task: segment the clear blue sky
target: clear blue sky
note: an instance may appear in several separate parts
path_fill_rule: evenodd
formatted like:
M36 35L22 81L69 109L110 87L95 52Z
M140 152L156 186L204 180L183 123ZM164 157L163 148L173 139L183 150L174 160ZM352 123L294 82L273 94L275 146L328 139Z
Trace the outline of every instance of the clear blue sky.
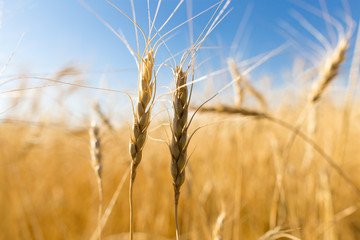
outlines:
M136 90L137 76L135 62L124 44L77 0L2 0L0 5L2 10L0 34L0 60L3 65L10 54L15 48L21 36L25 34L10 63L4 73L1 81L5 80L7 76L18 73L52 73L69 64L74 64L90 72L86 77L90 84L97 85L102 72L106 72L110 87L120 90ZM208 71L213 71L226 67L226 58L230 56L242 60L262 54L272 50L288 41L289 28L285 30L282 23L286 22L295 29L305 38L315 40L308 31L303 28L293 16L295 9L329 39L330 37L323 19L300 7L297 0L233 0L230 5L231 11L204 43L205 47L222 47L217 49L204 49L199 52L197 62L213 57L199 68L197 75L201 75ZM94 11L117 31L121 30L134 49L136 49L134 29L132 24L112 6L104 0L84 0ZM305 49L311 54L311 49L305 45L303 50L292 46L283 53L263 65L254 71L255 79L269 73L275 81L282 84L281 73L287 69L291 69L293 64L294 56ZM342 21L344 20L344 1L350 6L352 18L358 23L360 15L360 0L326 0L327 6L331 15ZM176 31L174 35L167 43L173 55L190 46L189 29L186 25ZM146 30L148 25L146 0L134 0L137 17L139 25ZM155 26L159 27L179 2L174 0L163 0ZM187 19L186 6L186 0L162 32L164 33ZM249 16L243 32L240 37L239 45L237 54L231 54L230 47L245 13L248 9ZM198 36L213 11L209 11L194 20L194 36ZM200 12L218 1L212 0L192 0L193 15ZM114 4L131 16L131 9L130 0L113 0ZM160 63L171 56L163 46L156 62ZM164 78L159 78L159 85L164 86L174 85L163 74ZM305 0L306 3L319 9L321 8L319 1L315 0ZM152 16L156 7L157 1L150 0ZM170 70L164 67L165 72ZM295 41L303 42L296 38Z

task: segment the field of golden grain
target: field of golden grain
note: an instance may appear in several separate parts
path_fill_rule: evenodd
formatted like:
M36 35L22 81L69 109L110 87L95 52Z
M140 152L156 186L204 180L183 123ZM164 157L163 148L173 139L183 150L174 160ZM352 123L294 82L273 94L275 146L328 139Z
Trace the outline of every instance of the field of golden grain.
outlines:
M179 62L174 57L172 88L165 100L158 96L157 74L156 53L161 41L151 41L159 29L150 32L142 53L138 48L133 53L138 62L138 88L135 94L129 95L129 111L119 123L106 111L102 101L97 101L91 114L83 115L81 121L75 120L64 102L67 97L77 94L79 89L91 89L105 95L110 93L111 89L92 87L83 80L79 82L79 74L75 66L66 68L45 80L59 87L57 112L46 113L40 110L47 96L39 90L31 100L23 97L26 91L35 89L25 84L33 76L21 76L24 85L1 93L17 92L0 123L0 239L24 240L73 239L109 240L134 239L138 240L153 239L210 239L214 240L243 239L273 240L278 239L319 239L323 240L360 239L360 144L360 107L357 90L360 53L360 35L356 37L356 22L351 26L341 26L344 31L337 32L336 40L317 64L311 67L311 77L301 82L301 88L290 91L290 96L285 90L257 89L246 74L282 51L281 47L259 57L252 66L242 70L234 59L228 59L225 71L229 74L225 84L208 98L200 95L196 88L196 56L208 36L227 14L228 2L220 1L214 8L208 23L193 45L184 51ZM330 91L340 75L348 84L335 91ZM25 110L19 107L22 101L27 101ZM112 105L126 104L113 101Z
M180 226L184 239L213 239L212 234L217 227L222 239L257 239L273 228L275 237L266 239L280 239L280 232L287 233L302 239L336 239L355 239L359 237L360 217L358 200L359 196L316 152L309 166L302 166L306 143L300 139L296 140L286 162L282 157L289 131L266 120L243 117L215 116L222 122L206 127L197 133L191 143L193 151L187 169L187 178L182 190L180 204ZM1 239L89 239L97 225L98 196L96 178L89 162L89 137L86 129L75 131L62 126L46 127L2 122L1 127L1 207ZM163 143L148 141L134 192L136 239L171 239L174 235L173 192L168 147ZM339 143L341 132L341 114L344 110L322 103L320 126L316 141L354 182L358 187L360 183L358 172L360 162L358 143L360 135L359 112L355 111L350 121L348 139ZM128 128L111 131L104 130L101 135L103 142L103 165L104 207L108 206L115 190L129 167L128 140ZM126 239L129 226L128 181L128 176L103 231L103 239ZM278 114L290 122L295 118L283 108ZM207 118L200 116L194 125L203 126ZM153 137L165 137L162 131L158 130L152 133ZM341 147L346 147L345 155L337 157Z

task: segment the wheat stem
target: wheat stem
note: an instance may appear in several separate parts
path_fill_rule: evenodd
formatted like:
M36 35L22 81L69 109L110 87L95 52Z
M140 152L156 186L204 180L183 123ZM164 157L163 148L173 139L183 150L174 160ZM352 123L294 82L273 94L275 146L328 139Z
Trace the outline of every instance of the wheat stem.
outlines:
M178 205L180 194L179 190L178 192L175 192L174 195L175 202L174 205L175 203L174 207L175 215L175 219L176 235L176 239L179 240L180 240L180 231L178 223Z
M133 191L133 182L135 181L131 180L130 179L129 192L129 203L130 219L130 239L132 240L133 238L134 219L133 218L133 203L132 199ZM132 166L131 169L133 168Z
M130 210L130 239L133 239L134 226L133 213L133 201L132 197L133 193L133 185L135 180L137 167L140 163L142 159L142 153L145 143L147 135L147 130L150 123L151 113L153 103L155 87L155 81L152 81L152 74L154 63L153 50L149 50L147 54L142 63L139 67L139 74L140 72L138 90L139 88L138 100L136 108L134 112L134 121L132 129L132 134L129 145L131 158L132 158L130 175L129 200Z
M100 178L98 178L98 185L99 201L98 218L98 223L99 227L98 232L98 239L101 240L102 230L101 224L101 220L103 205L103 191L102 182Z

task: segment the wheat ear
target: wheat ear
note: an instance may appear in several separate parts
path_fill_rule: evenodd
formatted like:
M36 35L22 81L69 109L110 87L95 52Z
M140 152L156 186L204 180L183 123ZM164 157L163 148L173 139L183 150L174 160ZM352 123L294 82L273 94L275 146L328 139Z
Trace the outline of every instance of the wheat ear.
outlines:
M95 102L93 108L94 106L94 109L98 116L100 117L102 124L104 124L108 129L109 130L113 131L114 129L114 128L111 123L110 119L104 114L100 107L100 106L99 102Z
M339 42L332 54L332 55L327 58L323 64L322 68L320 69L318 79L314 83L310 92L309 97L310 102L315 103L319 100L322 94L326 88L329 84L335 77L338 74L341 63L345 60L345 54L349 46L348 38L342 38Z
M171 156L171 172L173 179L173 184L175 200L175 215L176 235L176 239L180 239L180 235L178 223L178 216L177 212L180 193L180 189L185 179L185 168L187 160L187 131L188 105L189 107L188 98L188 87L185 85L187 81L187 72L182 71L181 67L176 67L174 74L175 76L176 89L173 94L173 109L174 113L172 125L172 140L170 148Z
M228 62L229 68L233 79L238 80L234 82L235 98L235 106L241 108L242 103L244 100L244 90L242 86L242 82L244 86L256 99L257 99L263 109L266 110L267 108L267 104L264 98L260 92L255 89L245 77L241 75L234 61L235 60L229 59Z
M232 79L236 79L238 81L235 81L233 86L234 90L235 98L234 97L235 106L239 108L241 108L243 100L244 100L244 91L243 87L241 83L241 77L239 77L240 75L237 69L233 59L228 59L228 64Z
M191 109L197 110L197 108L199 112L209 112L227 114L239 114L245 116L262 117L266 117L266 114L262 112L250 109L243 108L239 108L231 106L223 105L219 104L217 105L208 107L202 106L201 108L197 107L191 107Z
M154 96L154 89L155 83L152 79L152 74L154 63L153 50L148 50L146 57L142 61L139 68L140 77L139 75L138 98L136 108L134 111L134 120L133 124L129 147L130 153L132 160L131 164L130 181L129 193L130 215L130 239L133 239L133 206L132 202L133 184L135 180L137 167L140 163L142 158L142 152L145 142L147 134L147 130L150 123L151 113Z
M223 239L223 235L222 233L224 225L224 221L226 216L226 213L224 209L223 209L217 219L213 229L212 236L213 234L212 239L215 240L221 240Z
M319 69L319 73L317 78L312 85L311 90L308 96L308 102L297 121L296 128L296 132L293 132L289 139L286 147L284 153L284 159L288 159L290 150L294 142L296 137L296 133L301 127L304 122L309 110L311 110L319 100L327 87L338 74L341 63L343 63L345 59L345 54L349 46L349 34L347 37L339 38L338 44L329 56L323 61L322 65Z
M98 229L98 239L101 239L101 231L102 233L101 225L100 221L101 221L102 208L103 204L103 198L102 177L102 155L101 144L100 131L98 127L94 121L91 123L91 127L89 130L90 140L90 144L91 162L94 169L97 177L98 187L99 199L98 220L98 225L100 226Z

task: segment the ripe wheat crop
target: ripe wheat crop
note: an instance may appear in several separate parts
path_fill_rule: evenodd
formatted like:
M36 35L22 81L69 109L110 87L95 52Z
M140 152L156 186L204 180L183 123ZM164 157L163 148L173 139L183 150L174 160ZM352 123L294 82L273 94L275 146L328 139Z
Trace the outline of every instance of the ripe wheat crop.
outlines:
M0 239L77 239L130 240L151 239L169 240L206 239L220 240L233 239L317 239L321 240L360 239L360 151L358 141L360 134L360 115L357 83L359 79L360 57L359 19L353 18L344 0L341 16L334 14L330 1L320 1L320 6L300 1L294 3L293 19L278 24L274 33L286 37L284 42L247 58L246 48L240 40L247 42L248 32L245 28L251 24L251 5L242 12L235 8L238 3L224 0L198 5L197 1L142 1L106 1L102 3L121 17L120 26L128 30L121 33L102 11L81 2L84 9L125 48L135 70L120 76L127 80L118 85L104 83L108 77L103 77L100 86L93 85L89 73L70 65L57 72L45 75L25 73L18 76L0 76L1 99L6 107L1 113L0 130ZM267 76L284 76L290 81L283 85L273 79L273 86L260 78ZM238 31L234 29L235 14L242 15ZM13 52L3 68L4 75L13 57ZM276 73L280 64L285 74ZM226 32L230 21L233 31ZM357 5L349 0L349 6Z

